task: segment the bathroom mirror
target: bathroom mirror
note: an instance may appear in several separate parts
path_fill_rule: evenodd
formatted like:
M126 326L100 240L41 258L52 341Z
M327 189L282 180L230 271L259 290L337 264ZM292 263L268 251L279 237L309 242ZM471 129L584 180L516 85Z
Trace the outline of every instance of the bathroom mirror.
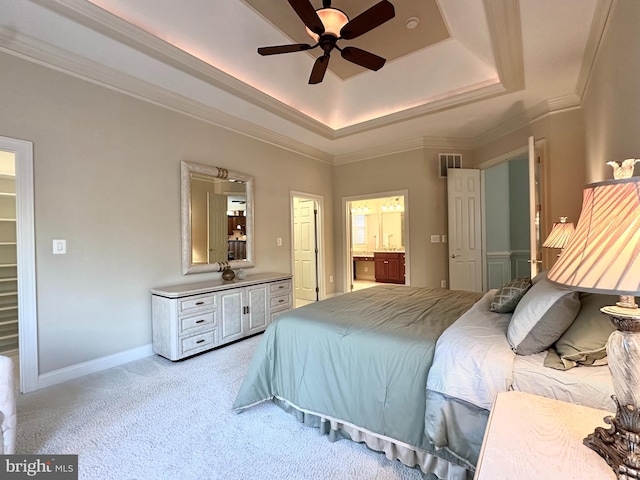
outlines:
M182 261L183 274L221 271L228 265L234 268L248 268L253 266L253 177L222 168L182 161L181 168Z

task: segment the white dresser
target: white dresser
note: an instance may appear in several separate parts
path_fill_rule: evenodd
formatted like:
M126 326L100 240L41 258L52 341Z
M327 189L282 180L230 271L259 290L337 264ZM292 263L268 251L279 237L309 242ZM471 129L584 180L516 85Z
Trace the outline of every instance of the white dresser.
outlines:
M243 280L236 279L232 281L217 280L164 287L151 289L152 299L152 319L153 349L155 353L174 361L220 346L263 331L280 314L292 308L292 278L291 274L264 273L253 275L249 275Z

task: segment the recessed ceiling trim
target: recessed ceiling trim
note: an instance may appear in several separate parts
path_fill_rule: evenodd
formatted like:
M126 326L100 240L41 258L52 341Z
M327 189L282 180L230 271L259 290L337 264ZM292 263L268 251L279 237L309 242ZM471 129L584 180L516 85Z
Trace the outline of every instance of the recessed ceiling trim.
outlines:
M277 115L329 140L343 138L352 135L458 106L512 90L519 85L517 78L523 77L522 40L519 15L518 0L506 0L502 2L485 1L491 8L485 6L500 80L504 85L503 74L511 86L510 90L497 86L482 88L477 92L467 92L462 95L453 95L448 99L441 99L397 112L377 119L356 124L341 129L335 130L305 114L243 82L207 63L86 0L32 0L45 7L53 10L87 27L104 34L120 42L224 91ZM501 38L500 42L496 52L496 38ZM503 44L517 46L504 48Z
M129 75L61 49L21 33L0 31L0 51L81 79L176 112L198 119L225 129L278 147L327 164L333 164L333 155L324 152L219 110Z
M335 138L342 138L374 129L399 123L404 121L450 109L505 93L504 87L500 84L498 78L467 87L464 91L456 93L449 92L444 98L431 100L421 105L390 114L357 124L339 129L335 131Z
M596 6L587 44L585 50L578 79L576 83L576 93L582 100L588 87L592 71L597 58L603 37L609 24L610 14L614 6L615 0L600 0Z
M485 12L498 73L502 83L507 91L515 91L524 89L525 85L524 66L524 58L519 0L483 0Z
M69 18L88 28L101 33L121 43L139 51L237 97L247 101L328 139L334 138L333 129L305 114L243 82L198 58L126 21L86 0L54 0L54 4L49 0L33 0L41 5Z

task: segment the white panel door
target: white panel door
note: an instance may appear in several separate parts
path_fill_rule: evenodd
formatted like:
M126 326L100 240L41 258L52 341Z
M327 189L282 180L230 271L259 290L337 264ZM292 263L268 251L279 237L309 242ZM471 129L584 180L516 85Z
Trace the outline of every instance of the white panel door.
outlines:
M449 270L449 289L456 290L482 291L482 255L480 171L475 169L449 169L447 174L448 200Z
M310 199L296 198L294 200L294 284L295 298L298 299L314 301L317 300L317 274L316 257L317 253L316 242L316 238L315 201Z

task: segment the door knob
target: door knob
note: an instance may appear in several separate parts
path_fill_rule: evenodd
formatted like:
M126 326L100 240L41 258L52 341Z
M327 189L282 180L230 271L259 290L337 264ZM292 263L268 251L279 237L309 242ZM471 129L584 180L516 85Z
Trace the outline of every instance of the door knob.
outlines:
M456 258L460 256L461 255L452 254L451 253L450 258Z

